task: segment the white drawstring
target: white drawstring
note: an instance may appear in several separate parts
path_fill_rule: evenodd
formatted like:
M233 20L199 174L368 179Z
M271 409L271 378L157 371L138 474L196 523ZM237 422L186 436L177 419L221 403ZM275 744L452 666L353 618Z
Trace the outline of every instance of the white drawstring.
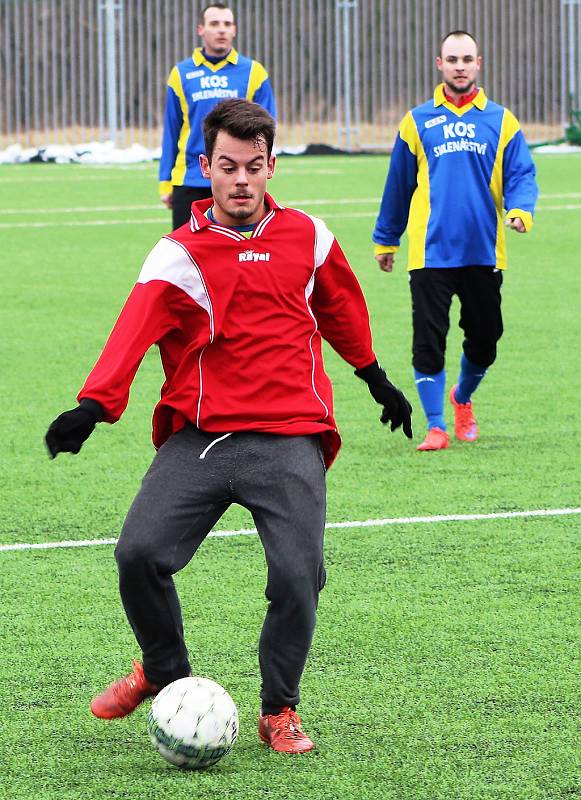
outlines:
M210 443L202 452L199 457L199 459L205 459L205 457L208 452L214 445L232 435L233 432L229 432L217 438Z

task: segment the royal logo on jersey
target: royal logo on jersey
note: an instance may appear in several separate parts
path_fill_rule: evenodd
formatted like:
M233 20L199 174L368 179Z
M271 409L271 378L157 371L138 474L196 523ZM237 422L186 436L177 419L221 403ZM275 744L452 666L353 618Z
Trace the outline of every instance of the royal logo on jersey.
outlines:
M248 249L238 255L239 262L254 262L263 261L267 262L270 261L270 253L259 253L254 251L250 249Z

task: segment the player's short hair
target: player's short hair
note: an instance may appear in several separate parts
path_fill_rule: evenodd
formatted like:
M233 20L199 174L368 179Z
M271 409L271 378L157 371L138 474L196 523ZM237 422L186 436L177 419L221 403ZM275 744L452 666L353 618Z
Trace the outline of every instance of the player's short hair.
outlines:
M203 123L203 131L205 146L205 154L209 162L211 161L216 139L219 132L223 131L235 138L245 141L258 141L262 139L266 143L268 157L270 158L273 147L276 123L272 116L259 104L240 98L232 98L218 103L206 116Z
M199 18L199 24L204 26L205 19L204 21L205 13L211 8L216 8L222 10L231 10L227 4L220 2L216 2L214 3L210 3L203 7L200 13Z
M443 36L440 42L440 55L442 51L443 45L447 39L452 37L459 38L463 36L466 36L473 40L475 44L477 49L477 54L479 51L479 45L477 39L470 33L466 31L462 30L455 30L450 32Z

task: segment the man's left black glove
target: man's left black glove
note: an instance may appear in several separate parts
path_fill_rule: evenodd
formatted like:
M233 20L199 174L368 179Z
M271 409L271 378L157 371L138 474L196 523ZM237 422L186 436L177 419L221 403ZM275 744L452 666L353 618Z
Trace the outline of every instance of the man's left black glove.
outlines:
M379 366L379 362L375 361L365 368L355 370L355 375L366 382L372 396L377 403L383 406L383 410L380 420L384 424L391 422L391 432L402 426L405 435L409 438L413 437L411 421L412 407L402 392L389 381L384 370Z
M59 452L70 452L77 455L85 441L93 431L97 422L101 421L103 417L103 410L99 403L88 398L83 398L77 408L62 413L51 423L45 437L45 442L50 455L54 459Z

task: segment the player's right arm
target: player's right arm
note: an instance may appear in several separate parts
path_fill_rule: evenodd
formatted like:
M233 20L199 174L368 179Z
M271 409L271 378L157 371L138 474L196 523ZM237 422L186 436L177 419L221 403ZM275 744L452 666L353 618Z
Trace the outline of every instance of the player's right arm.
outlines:
M127 406L131 385L143 358L151 346L161 340L166 333L176 326L174 306L180 290L163 280L138 282L129 295L101 353L77 397L78 401L89 398L99 403L103 413L102 420L113 424L119 419Z
M166 333L179 325L180 306L189 301L181 290L163 279L137 283L126 301L101 354L77 397L79 405L56 418L50 426L44 439L52 459L60 452L78 453L86 439L90 436L97 422L103 421L112 423L117 421L127 406L131 384L146 352L154 343L159 342Z
M164 117L164 123L161 154L159 170L159 191L162 202L171 209L172 184L171 179L172 171L175 165L178 154L178 143L184 120L182 104L179 95L179 87L181 87L181 80L178 69L174 66L168 79Z
M395 254L399 248L401 237L407 225L411 200L417 185L417 150L418 138L417 129L412 114L408 112L400 126L391 156L390 164L380 208L373 235L374 255L383 271L392 272Z

